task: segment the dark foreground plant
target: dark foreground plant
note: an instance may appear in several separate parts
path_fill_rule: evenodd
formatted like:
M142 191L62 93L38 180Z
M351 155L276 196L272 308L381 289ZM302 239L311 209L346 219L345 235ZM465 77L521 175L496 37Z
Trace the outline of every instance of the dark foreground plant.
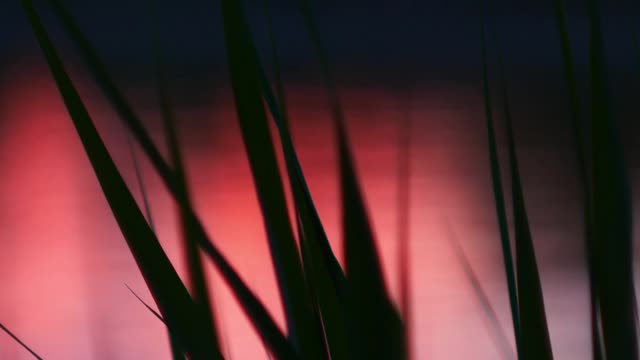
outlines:
M79 51L97 84L150 162L178 206L189 273L188 287L181 281L154 233L144 188L138 174L147 214L146 219L112 160L31 1L20 0L104 194L160 312L142 302L169 330L174 358L223 359L212 303L203 270L202 254L215 265L268 350L268 355L280 359L381 359L410 359L409 323L408 252L409 167L408 154L399 160L399 207L402 211L399 236L402 292L400 312L392 300L384 278L376 241L349 142L338 90L309 1L297 0L325 81L336 139L340 179L342 230L344 236L345 268L337 261L315 207L289 131L289 120L277 46L266 1L274 73L275 93L261 63L240 0L220 0L226 51L237 116L258 198L285 316L287 333L283 334L265 308L209 238L192 206L178 142L178 131L165 84L158 35L153 38L158 97L170 151L170 161L165 160L96 52L61 0L46 0ZM591 169L588 169L570 48L562 3L557 0L556 8L564 55L584 193L584 211L591 290L592 327L595 359L602 353L609 359L637 359L631 248L631 212L628 182L606 89L607 77L597 1L590 0L592 107ZM499 62L507 135L515 240L515 265L512 257L490 89L488 50L483 16L481 35L483 88L490 170L508 288L517 357L521 360L552 359L542 288L525 202L503 64ZM454 248L505 357L513 356L493 309L459 244L454 241ZM293 230L285 197L285 185L291 187L297 232ZM284 179L280 176L276 154L277 146L282 151L287 172ZM274 122L279 145L270 132L269 118ZM19 341L1 324L0 328ZM598 347L601 337L606 347ZM35 357L40 358L21 342Z

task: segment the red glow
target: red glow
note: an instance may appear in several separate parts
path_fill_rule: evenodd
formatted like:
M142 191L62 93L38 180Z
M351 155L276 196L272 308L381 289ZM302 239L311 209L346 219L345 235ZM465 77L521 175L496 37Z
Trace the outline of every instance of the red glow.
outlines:
M161 325L127 291L124 282L151 299L110 213L64 107L48 74L40 67L17 71L0 85L0 160L6 172L0 179L0 236L3 244L0 253L0 283L4 284L0 301L0 319L48 359L109 358L126 359L169 358L166 335ZM381 89L346 89L342 93L358 167L391 291L397 294L395 253L396 137L394 119L404 115L408 105L414 125L412 153L411 263L417 359L492 359L497 357L475 299L443 234L441 220L445 215L451 219L509 332L509 316L497 242L486 169L482 127L477 99L465 89L442 93L460 98L427 99L408 103ZM252 181L230 99L217 99L215 108L179 109L179 117L198 116L217 121L217 125L206 130L211 136L203 136L202 128L183 128L184 149L197 210L216 243L284 327L273 272ZM290 89L294 139L315 202L336 252L341 257L338 192L332 133L321 88L297 87ZM554 319L571 319L550 323L558 358L586 358L588 334L577 329L586 310L583 279L569 279L570 290L550 290L549 311ZM227 289L211 268L211 281L221 329L226 335L234 359L265 358L261 345ZM183 269L173 204L147 162L142 163L160 239L182 275ZM135 194L139 195L121 127L96 99L91 98L95 118L106 142ZM0 334L0 357L19 358L22 350ZM568 313L561 296L572 296L574 309ZM458 104L471 98L473 104L462 109ZM157 116L150 110L143 110L151 120ZM151 131L158 134L160 127L152 125Z

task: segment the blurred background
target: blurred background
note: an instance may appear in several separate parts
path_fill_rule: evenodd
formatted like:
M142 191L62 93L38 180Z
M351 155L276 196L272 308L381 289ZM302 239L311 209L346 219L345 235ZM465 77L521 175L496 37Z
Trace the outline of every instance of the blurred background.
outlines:
M493 359L498 357L484 314L448 239L452 231L463 246L509 336L512 331L490 176L481 83L479 2L467 0L429 1L354 0L311 2L338 83L357 166L392 294L397 295L397 169L401 124L410 122L410 225L414 350L417 359ZM0 320L47 359L170 359L166 329L125 289L128 284L148 301L152 300L114 220L18 2L0 4L0 250ZM498 41L504 53L526 201L540 269L553 351L558 359L586 359L589 353L588 299L577 170L560 46L551 1L495 1L487 3L492 80L497 90L496 56ZM219 3L207 0L155 1L172 103L177 113L192 197L211 237L284 327L283 317L259 208L237 122L226 66ZM295 145L321 217L338 257L342 256L335 147L323 79L296 2L281 0L246 0L253 35L269 74L273 73L264 8L269 5L282 62ZM64 0L162 149L164 142L153 82L152 29L149 1ZM640 183L637 100L640 81L640 48L635 37L639 8L626 2L606 2L602 10L614 109L624 143L636 208ZM136 197L141 200L125 130L99 91L45 0L35 2L111 153ZM227 351L234 360L267 358L262 346L222 280L209 265L210 281L220 330L224 333ZM181 275L185 275L174 203L140 150L136 149L160 240ZM587 69L588 47L587 21L581 1L568 1L569 25L580 76L583 107L589 106ZM0 359L27 359L31 356L2 333L0 337ZM503 120L497 110L501 149L504 153ZM501 100L495 90L496 110Z

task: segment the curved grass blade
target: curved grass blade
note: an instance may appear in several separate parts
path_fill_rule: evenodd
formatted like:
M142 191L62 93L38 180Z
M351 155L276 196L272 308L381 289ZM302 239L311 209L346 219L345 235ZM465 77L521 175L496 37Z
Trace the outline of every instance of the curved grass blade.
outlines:
M271 50L271 58L273 65L276 95L277 95L279 114L281 115L281 119L276 120L276 122L282 122L282 126L287 130L289 127L289 117L287 113L287 104L284 85L282 77L280 59L278 52L278 48L273 25L273 20L270 8L269 0L264 0L264 7L267 23L267 33ZM253 45L254 50L255 52L255 46Z
M132 144L130 135L128 131L125 131L127 144L131 157L134 168L137 184L139 188L142 197L145 215L147 221L151 229L154 233L156 232L153 220L150 204L145 187L141 169L137 158L133 144Z
M586 148L584 130L584 123L581 116L579 97L577 87L576 74L567 23L567 18L563 0L554 0L556 21L561 42L565 74L569 98L570 113L576 147L576 158L579 170L580 181L582 188L582 197L585 244L589 277L590 315L593 360L603 360L602 339L599 323L599 311L593 263L594 259L592 217L592 206L590 178L588 171L586 156Z
M288 129L280 116L281 112L268 85L263 86L265 98L279 131L282 146L285 156L287 170L296 208L297 219L300 232L300 244L305 274L310 285L317 289L317 301L320 308L324 331L332 359L350 359L350 350L348 350L347 337L356 335L345 328L346 317L348 316L349 290L345 275L332 250L312 199L296 154Z
M171 329L167 325L163 317L154 309L149 305L136 293L129 286L125 284L127 288L137 299L140 302L159 320L166 326L169 333L170 342L172 354L172 359L177 360L183 360L184 358L178 347L177 341L175 340L175 336L171 335Z
M63 68L62 64L45 31L38 16L35 12L30 1L24 0L22 4L53 75L90 161L113 213L142 274L167 321L177 335L183 349L194 359L221 358L199 334L201 326L193 311L193 304L191 299L146 221L109 155L88 114L80 98Z
M259 73L261 80L264 99L271 114L273 120L277 127L286 161L289 176L291 180L294 196L298 196L295 201L299 208L297 209L305 229L306 237L308 242L318 249L327 268L340 297L345 297L344 292L346 292L346 278L342 269L334 253L333 252L314 204L293 144L291 136L279 104L268 82L265 73L258 63Z
M157 0L150 0L149 4L153 27L152 43L154 58L155 85L156 93L160 106L162 120L168 145L171 162L177 182L177 186L181 200L191 207L188 187L178 137L178 130L176 124L175 115L171 106L168 93L164 68L163 56L158 32L159 24L156 11ZM198 307L205 325L206 336L210 338L213 345L217 347L219 352L222 353L219 341L219 336L216 330L214 313L206 278L198 245L194 235L193 225L188 219L184 211L180 211L180 224L182 232L183 249L188 271L188 284L197 307Z
M0 324L0 329L2 330L26 350L35 358L39 360L40 360L44 359L41 357L36 353L22 341L6 327L1 323Z
M412 307L411 300L410 273L410 214L411 198L410 194L411 176L411 121L410 116L407 111L406 118L401 120L398 130L399 134L398 139L398 155L397 162L398 166L397 173L398 178L397 183L397 231L398 253L397 257L398 267L398 281L400 285L400 308L405 328L405 347L407 359L412 359L411 344Z
M125 285L127 288L137 299L143 305L158 319L163 323L166 325L166 323L164 319L161 314L160 314L143 300L137 293L126 284Z
M510 243L502 185L493 120L493 112L491 102L489 95L489 86L487 56L485 26L484 14L482 14L480 31L482 56L482 69L485 112L488 140L491 172L496 211L499 228L501 243L509 296L510 305L518 359L523 359L521 332L520 315L518 305L517 289Z
M83 33L61 0L46 0L51 6L62 24L63 28L77 47L91 74L111 105L128 128L145 153L167 187L173 192L179 193L177 181L170 166L166 163L131 106L126 100L109 74L106 67L89 41Z
M516 355L509 341L505 330L502 326L498 318L497 314L481 284L479 279L449 222L444 221L447 232L447 236L457 258L461 265L466 277L469 281L490 326L491 337L502 355L503 359L515 359Z
M635 29L634 20L637 18L633 16L629 18L631 19L629 26L631 34L631 37L636 63L637 68L640 72L640 41L637 30ZM640 318L638 312L637 305L635 309L635 313L636 329L640 324ZM634 303L637 304L637 297L634 291Z
M341 179L343 223L347 276L352 296L352 315L357 321L363 343L358 344L359 356L369 359L378 359L405 358L404 341L404 330L402 322L389 297L383 276L378 252L376 248L375 241L359 186L355 174L351 157L346 145L345 133L340 133L339 148Z
M637 331L635 321L636 308L634 292L633 267L632 213L630 188L623 157L623 153L612 112L607 86L607 69L599 4L598 0L588 0L588 8L590 23L590 56L592 128L592 155L594 254L594 264L606 359L638 359Z
M141 194L143 200L143 204L147 221L151 230L156 234L152 213L144 183L141 170L138 161L128 130L126 128L126 138L128 147L131 155L137 181ZM172 359L177 360L184 359L183 353L179 350L179 346L177 341L173 335L169 334L169 339L172 355ZM129 290L133 292L130 288Z
M288 215L284 193L262 99L260 77L257 65L258 61L252 45L240 2L223 0L221 4L228 61L238 118L254 181L266 229L281 296L284 306L290 337L301 355L309 359L323 359L324 349L322 339L306 285L299 256Z
M344 119L334 80L330 70L329 62L321 42L309 3L305 0L299 0L298 3L316 53L319 59L329 98L329 102L338 142L338 154L341 180L343 228L347 269L347 278L349 282L351 314L352 320L350 326L356 326L357 330L349 329L357 333L356 345L357 352L356 356L369 359L402 359L406 357L404 325L387 292L374 239L355 172L344 126Z
M279 329L263 305L247 287L238 274L212 243L207 236L202 225L191 208L182 202L178 201L182 208L193 223L199 244L220 272L260 336L279 359L297 359L295 352L285 337ZM92 136L85 141L92 151L97 150L93 155L108 164L110 159L104 146L73 85L67 75L29 0L22 0L38 38L41 42L55 78L61 89L61 94L70 103L66 106L75 115L73 119L79 121L83 131L88 131ZM136 224L142 224L139 219L144 219L114 166L105 168L112 171L105 178L115 185L118 195L107 198L126 202L125 215L136 215L130 218L118 213L118 219L126 220L127 230L131 230L131 221L136 220ZM180 200L176 189L174 175L166 163L159 157L159 163L152 162L175 200ZM110 98L115 99L117 103L124 104L130 109L119 92L107 92ZM151 266L158 267L154 259L158 258L162 262L167 257L162 254L142 254L152 259ZM142 127L143 134L134 133L138 141L142 142L140 138L149 138ZM147 230L141 225L142 234L145 240L149 238ZM132 110L125 114L132 115L134 120L140 123ZM159 306L167 321L171 320L164 312L163 308ZM124 121L129 124L127 116L120 114ZM159 153L150 141L152 152ZM182 290L177 293L167 292L172 296L182 294ZM81 48L85 53L93 49ZM182 333L175 331L182 337L187 331ZM158 169L167 169L166 173ZM178 322L187 320L182 320L178 317ZM101 166L98 170L105 170ZM149 152L143 147L150 157ZM102 176L104 171L99 171ZM164 291L161 295L167 295ZM71 31L76 28L71 27Z
M321 41L309 2L305 0L299 0L298 2L305 24L321 66L321 71L325 81L329 102L338 142L343 208L343 226L347 267L347 274L351 296L352 315L357 319L358 330L360 330L358 348L361 353L357 355L372 358L406 358L406 350L404 346L405 331L402 322L387 293L379 263L379 259L355 172L344 126L344 119L334 80L330 68L329 61ZM381 338L386 339L382 343L376 340ZM365 275L371 273L371 277Z
M524 196L520 177L513 125L509 101L507 84L502 61L502 54L499 52L499 70L503 93L504 114L506 122L512 189L513 212L515 227L516 265L518 297L522 340L522 348L523 360L552 360L553 356L550 342L543 297L533 242L527 215Z
M278 51L273 29L268 0L265 0L265 10L267 17L268 30L274 67L274 75L279 104L274 104L280 111L272 115L278 125L288 176L289 184L293 194L298 226L300 246L306 279L316 306L319 308L323 332L330 356L334 360L349 359L345 315L346 308L341 304L339 293L344 293L342 289L346 286L344 276L338 264L338 278L343 280L332 279L330 270L331 260L326 260L319 244L323 242L328 243L324 230L320 223L311 198L306 191L304 176L298 171L299 167L296 154L291 142L291 136L289 132L284 86L281 75ZM343 281L341 285L334 282ZM281 114L281 119L277 118Z

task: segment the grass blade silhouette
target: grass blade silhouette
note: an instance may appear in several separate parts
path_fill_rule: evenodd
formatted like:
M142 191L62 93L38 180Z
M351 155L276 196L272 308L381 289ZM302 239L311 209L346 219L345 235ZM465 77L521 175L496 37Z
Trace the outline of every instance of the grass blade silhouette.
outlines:
M166 323L164 319L161 314L160 314L143 300L136 292L127 285L125 284L127 288L136 299L144 306L158 319L163 323L166 325Z
M31 2L24 0L22 4L70 115L111 209L144 278L165 318L180 342L185 352L195 359L203 359L219 356L199 334L200 325L193 311L193 304L191 299L142 214L108 153L71 81L68 77L61 62L32 6Z
M132 135L136 140L167 187L173 192L178 192L177 178L173 176L173 172L169 165L164 161L160 153L138 117L131 106L124 97L108 72L106 67L61 0L45 0L52 6L54 13L61 22L65 31L74 42L94 79L120 118L130 130Z
M594 263L597 293L600 304L600 309L605 355L607 359L638 359L638 351L633 273L633 255L631 194L625 166L623 153L611 107L607 86L607 68L600 13L600 3L596 0L588 0L588 10L590 22L590 56L592 131L592 157L594 253Z
M568 29L565 7L563 0L554 0L556 22L561 42L565 76L569 98L570 115L576 147L576 156L582 193L583 223L585 237L584 241L585 245L589 278L590 317L593 360L603 360L602 340L599 323L599 311L594 270L594 259L592 217L592 206L590 177L587 164L584 124L581 114L574 61Z
M134 146L131 141L131 137L127 129L125 129L127 145L130 152L138 186L140 190L142 198L146 218L150 228L158 236L154 225L152 213L147 193L145 187L141 169L139 165ZM181 351L180 351L178 343L174 336L169 333L170 348L172 353L172 359L176 360L185 359ZM137 294L133 294L138 298ZM128 287L128 285L124 284Z
M405 343L406 359L412 359L411 344L412 305L411 303L410 272L410 214L411 198L410 194L411 176L411 121L408 110L404 119L401 119L398 129L397 184L397 219L396 219L398 250L397 260L398 264L398 282L400 285L400 308L405 328Z
M238 118L254 181L265 226L267 230L267 236L286 317L289 335L300 354L306 359L322 359L325 348L322 343L322 338L309 294L288 214L284 192L262 98L262 88L258 62L240 2L223 0L221 5L228 61Z
M159 23L157 17L157 0L150 0L150 11L153 25L152 34L152 43L154 59L155 87L157 99L160 105L161 115L170 156L170 160L177 180L177 186L181 200L191 208L191 204L178 136L178 132L174 112L170 104L159 34ZM184 211L179 211L180 225L182 232L182 244L188 272L187 286L191 289L191 293L205 323L206 336L210 338L214 346L222 353L218 334L216 330L214 313L200 252L197 241L194 237L193 225Z
M247 287L238 274L212 243L207 236L202 225L191 208L180 202L173 173L161 157L156 157L156 162L152 162L171 194L180 204L183 210L187 211L190 221L194 221L194 227L199 244L220 272L252 323L257 332L274 353L281 359L297 359L295 352L288 341L279 329L263 305ZM99 151L100 160L110 160L106 151L76 91L67 75L30 2L23 0L22 2L36 32L37 38L41 41L55 78L61 88L60 94L70 102L67 106L72 113L79 113L75 120L81 120L82 128L91 130L92 136L86 143ZM139 215L139 210L125 186L121 184L121 178L116 168L114 173L108 175L107 180L116 181L118 193L113 199L121 201L125 200L132 207L125 209ZM111 99L127 108L126 102L114 86L114 92L105 92ZM132 111L120 113L123 120L127 123L139 121ZM161 254L144 254L151 258L150 264L154 266L156 261L163 262L166 257ZM142 147L151 159L153 153L159 154L152 143L148 142L149 147ZM143 133L134 133L138 141L149 138L143 128L137 128ZM96 54L91 54L92 49L79 46L89 60ZM105 70L101 76L107 76L107 82L113 85ZM143 226L142 228L145 239L150 239ZM189 332L175 331L182 337ZM163 312L165 320L171 323L170 318ZM67 31L79 30L71 26ZM175 295L183 292L169 293ZM90 61L89 65L97 65ZM123 107L115 110L123 111ZM156 296L153 288L151 293ZM81 37L82 33L74 35ZM124 220L130 220L125 215ZM66 21L72 19L68 17Z
M498 61L505 121L506 125L512 189L513 214L514 218L516 253L516 269L520 322L521 327L523 360L549 360L553 359L539 274L532 237L528 220L519 169L516 146L509 100L507 83L501 49L498 48L499 61Z
M129 150L133 165L137 184L140 190L141 197L142 197L145 216L150 227L154 233L156 232L154 224L149 199L145 187L141 169L135 151L135 149L131 141L131 138L127 128L125 130L125 134L127 145Z
M1 323L0 324L0 329L2 330L26 350L34 357L39 360L40 360L44 359L41 357L36 353L21 340L6 327Z
M446 230L448 239L451 244L457 259L458 259L479 303L482 308L490 327L489 331L496 347L502 355L503 359L515 359L516 357L505 331L498 318L497 314L481 284L479 279L458 239L453 230L449 222L445 219L444 223Z
M494 198L495 203L503 257L508 289L516 347L518 355L518 359L523 359L521 333L520 315L519 311L516 281L510 243L506 212L504 200L498 155L494 129L492 104L488 95L490 90L489 85L485 25L484 14L482 14L480 30L482 58L482 71L485 114L488 140L490 164Z
M306 278L314 300L320 311L323 331L331 359L335 360L350 359L349 355L345 314L347 310L344 304L344 295L346 283L342 270L337 263L332 253L323 255L322 242L328 247L328 241L306 186L289 131L284 86L281 75L278 51L269 10L269 2L265 0L265 11L267 16L268 32L273 60L275 84L278 95L278 103L276 104L268 87L264 91L270 99L271 106L280 110L272 113L272 117L275 121L278 128L281 140L281 146L284 153L289 183L293 194L298 226L300 246ZM338 268L333 271L338 274L332 277L330 268L332 264Z
M327 88L330 109L334 123L337 140L340 175L340 181L342 209L342 217L347 273L350 293L352 325L358 328L348 330L357 332L356 356L369 359L406 359L405 339L405 330L401 319L390 298L383 277L378 253L353 164L352 156L348 144L344 122L344 118L326 53L321 43L309 2L300 0L299 5L316 54L320 62L322 74Z

